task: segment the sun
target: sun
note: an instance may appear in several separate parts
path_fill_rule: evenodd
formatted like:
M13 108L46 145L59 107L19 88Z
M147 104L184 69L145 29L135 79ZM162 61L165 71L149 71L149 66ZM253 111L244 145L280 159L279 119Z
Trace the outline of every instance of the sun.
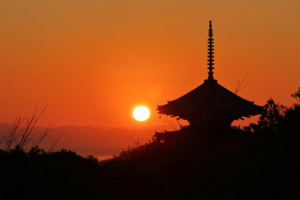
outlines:
M148 119L150 115L150 112L148 108L144 106L140 106L136 107L133 111L133 117L138 121L144 121Z

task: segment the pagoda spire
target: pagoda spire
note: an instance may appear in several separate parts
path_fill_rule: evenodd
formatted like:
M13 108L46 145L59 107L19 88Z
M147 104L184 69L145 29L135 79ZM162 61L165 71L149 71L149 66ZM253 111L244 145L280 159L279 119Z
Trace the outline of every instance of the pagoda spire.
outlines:
M211 37L213 37L212 22L213 21L209 21L209 29L208 36L209 34L208 43L208 66L210 67L206 68L209 70L208 75L208 80L214 80L213 73L213 72L214 66L213 68L214 62L214 54L213 50L214 52L213 46L214 48L214 41L213 43L214 39Z

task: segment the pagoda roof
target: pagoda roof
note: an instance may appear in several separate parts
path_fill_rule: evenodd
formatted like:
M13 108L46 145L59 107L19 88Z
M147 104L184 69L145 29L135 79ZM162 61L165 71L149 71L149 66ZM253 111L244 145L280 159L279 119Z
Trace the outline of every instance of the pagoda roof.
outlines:
M237 119L243 116L247 117L251 115L256 115L261 113L263 107L256 105L252 102L244 99L233 93L219 84L218 85L217 80L205 80L204 83L188 93L172 101L168 101L167 105L160 105L157 109L159 114L163 114L175 116L179 116L180 118L187 119L191 116L199 115L200 113L204 114L209 111L216 111L221 113L225 115L234 116L233 118Z

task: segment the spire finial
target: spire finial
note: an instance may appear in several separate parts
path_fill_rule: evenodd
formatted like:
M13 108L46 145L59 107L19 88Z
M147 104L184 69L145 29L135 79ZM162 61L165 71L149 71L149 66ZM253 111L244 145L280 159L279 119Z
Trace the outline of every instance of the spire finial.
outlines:
M212 44L214 44L213 40L215 40L211 37L213 37L212 22L213 21L209 21L209 29L208 48L209 46L208 51L208 64L209 68L208 66L209 71L208 74L208 80L212 80L214 79L213 76L213 72L214 66L213 68L214 63L212 62L214 62L213 57L214 59L214 54L213 50L214 45Z

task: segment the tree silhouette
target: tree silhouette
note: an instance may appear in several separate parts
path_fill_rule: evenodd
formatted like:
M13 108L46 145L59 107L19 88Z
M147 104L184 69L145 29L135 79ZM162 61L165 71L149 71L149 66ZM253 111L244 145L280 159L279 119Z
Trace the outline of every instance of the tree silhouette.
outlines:
M298 138L299 140L300 136L299 134L298 134L300 130L300 104L295 104L291 107L286 109L284 115L285 113L284 118L281 125L280 126L281 130L285 132L286 136L287 134L289 138L295 141L299 141L294 139ZM300 101L300 86L297 91L294 92L291 96L297 100L298 101Z
M250 125L254 131L260 130L263 129L276 130L278 126L278 124L283 118L286 107L280 104L276 104L272 98L270 98L267 102L264 107L260 118L259 119L258 124L250 124Z
M290 95L298 101L300 101L300 86L297 91L296 91L292 94Z

